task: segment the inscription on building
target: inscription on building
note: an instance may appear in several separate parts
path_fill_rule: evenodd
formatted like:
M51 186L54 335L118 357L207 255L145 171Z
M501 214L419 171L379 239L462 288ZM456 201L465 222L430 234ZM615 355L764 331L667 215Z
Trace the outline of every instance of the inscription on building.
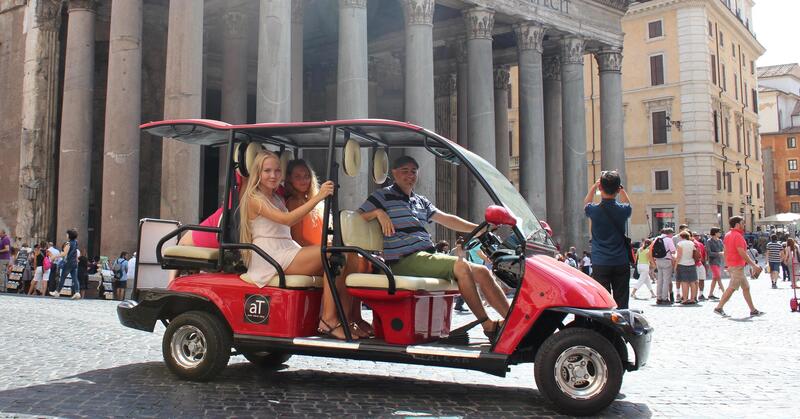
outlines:
M566 14L570 14L570 0L528 0L530 4L547 8Z

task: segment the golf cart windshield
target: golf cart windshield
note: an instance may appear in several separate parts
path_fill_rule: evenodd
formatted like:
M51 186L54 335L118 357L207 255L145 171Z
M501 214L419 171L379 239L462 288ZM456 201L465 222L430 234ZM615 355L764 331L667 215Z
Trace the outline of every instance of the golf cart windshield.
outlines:
M476 170L486 181L493 190L501 202L500 203L509 209L517 219L517 226L523 235L527 240L546 245L553 246L546 232L541 226L538 220L529 207L528 204L516 189L512 183L493 166L485 160L477 155L455 144L450 144L457 149L461 154Z

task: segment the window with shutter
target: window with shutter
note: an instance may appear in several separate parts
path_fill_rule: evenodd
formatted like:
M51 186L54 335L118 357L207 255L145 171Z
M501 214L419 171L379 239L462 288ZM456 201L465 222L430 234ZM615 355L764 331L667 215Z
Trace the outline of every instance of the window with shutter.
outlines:
M797 159L789 159L788 162L788 170L792 171L796 171L798 168L798 163Z
M650 61L651 83L652 86L663 85L664 83L664 74L663 55L655 55L650 57Z
M666 111L659 111L651 113L652 127L652 134L653 144L663 144L667 143L666 115Z
M669 190L669 171L655 171L655 190L660 191L664 191Z
M658 20L659 21L648 22L648 38L651 39L661 37L663 36L663 32L662 21Z
M796 213L800 212L800 202L791 202L791 211L792 213Z
M716 56L713 54L711 54L711 73L712 83L716 86L718 81L717 80L717 67Z

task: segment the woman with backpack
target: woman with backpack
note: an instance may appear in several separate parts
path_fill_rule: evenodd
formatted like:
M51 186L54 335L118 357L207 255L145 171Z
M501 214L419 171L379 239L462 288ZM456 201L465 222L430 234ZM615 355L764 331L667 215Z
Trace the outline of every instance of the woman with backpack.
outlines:
M77 239L78 235L77 231L70 228L67 232L68 241L65 245L62 252L63 256L60 278L58 286L55 291L49 294L54 297L59 297L65 282L67 275L71 276L72 299L81 299L79 281L77 273L78 265L78 244Z
M697 287L698 273L696 264L700 257L699 253L692 239L691 233L686 229L678 235L683 239L677 243L676 249L677 253L673 263L676 274L676 282L681 286L681 294L683 298L680 304L696 304L697 300Z

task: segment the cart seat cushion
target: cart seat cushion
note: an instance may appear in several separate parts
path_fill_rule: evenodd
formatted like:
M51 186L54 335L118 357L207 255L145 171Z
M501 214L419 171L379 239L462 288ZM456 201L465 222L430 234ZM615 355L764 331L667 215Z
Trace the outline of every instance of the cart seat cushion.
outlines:
M445 279L426 277L403 276L395 275L394 277L397 290L420 291L458 291L458 287L456 281L452 281ZM354 288L388 289L389 282L386 275L376 274L355 273L347 276L346 281L346 286Z
M163 249L163 256L167 257L189 259L194 259L212 261L218 260L219 256L219 249L195 246L177 245Z
M323 288L323 280L321 276L291 275L285 275L287 288ZM267 282L266 286L278 288L280 284L279 276L275 275ZM255 283L250 280L247 273L240 275L240 278L244 281L250 283Z
M359 212L350 210L344 210L340 212L340 220L343 243L347 246L353 246L374 252L383 250L384 237L380 225L376 219L369 221L364 220Z

